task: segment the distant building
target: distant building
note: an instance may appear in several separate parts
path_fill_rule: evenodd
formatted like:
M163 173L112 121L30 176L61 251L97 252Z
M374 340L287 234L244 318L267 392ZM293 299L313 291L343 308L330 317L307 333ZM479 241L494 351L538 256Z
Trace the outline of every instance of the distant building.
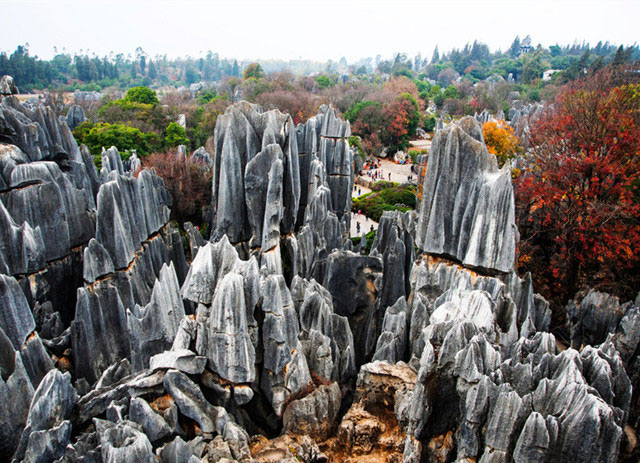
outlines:
M531 44L532 42L531 38L528 34L522 41L521 43L520 50L520 55L525 54L531 51L533 48Z
M561 70L551 69L550 70L544 71L542 79L543 81L547 81L551 80L551 76L556 73L559 72L561 72Z

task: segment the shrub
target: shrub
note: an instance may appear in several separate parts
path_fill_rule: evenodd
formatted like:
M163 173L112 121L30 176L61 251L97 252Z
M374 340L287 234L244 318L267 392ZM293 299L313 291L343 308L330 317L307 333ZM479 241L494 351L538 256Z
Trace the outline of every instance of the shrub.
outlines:
M166 147L174 147L180 145L189 145L189 140L186 136L186 132L184 128L175 122L171 122L167 127L165 131L164 143Z
M316 78L316 82L317 84L319 89L323 89L331 87L333 87L335 84L331 78L329 76L325 75L321 75Z
M398 185L397 183L389 181L381 180L376 182L371 187L372 191L380 191L384 189L394 187Z
M85 144L93 155L99 155L103 147L107 148L114 146L122 153L135 149L142 156L148 154L157 141L157 135L153 133L143 133L139 129L121 124L98 123L90 127L84 123L77 127L73 133L79 143Z
M407 153L410 157L413 164L417 164L417 157L423 154L429 153L428 152L428 150L420 149L409 149Z
M212 171L200 161L187 156L180 156L174 152L155 153L143 160L143 167L148 168L154 168L157 174L163 178L165 186L174 200L171 209L171 218L181 224L190 220L194 225L201 226L205 224L207 217L207 212L211 199L211 191Z
M425 131L429 132L434 130L436 126L437 121L435 116L429 116L424 119L424 122L423 127Z
M159 102L155 91L147 87L141 86L129 88L124 99L125 101L144 104L155 105Z
M503 119L499 121L488 121L483 126L483 135L488 151L496 156L499 166L502 167L506 161L512 158L522 151L520 140L514 133L513 128L508 125Z
M415 195L416 191L414 185L403 185L397 186L395 183L394 186L377 191L372 192L353 199L352 210L356 211L360 210L366 217L378 222L384 211L393 211L397 210L403 212L410 210L415 209L416 199Z
M262 67L259 63L253 63L249 64L245 70L243 77L245 81L246 80L252 78L259 79L264 77L264 71Z
M375 239L376 233L376 229L365 234L366 243L365 246L364 250L367 255L370 253L372 245ZM361 240L361 236L357 236L359 237L352 237L351 240L354 246L358 246L360 244Z

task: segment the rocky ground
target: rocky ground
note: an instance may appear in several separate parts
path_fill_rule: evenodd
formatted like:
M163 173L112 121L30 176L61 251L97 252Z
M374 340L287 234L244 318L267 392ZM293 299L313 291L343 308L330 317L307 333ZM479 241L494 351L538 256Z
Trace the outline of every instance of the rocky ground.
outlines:
M191 224L183 224L187 240L169 219L171 200L160 178L149 170L133 176L140 160L123 163L115 147L104 151L98 173L86 148L77 146L65 121L45 106L25 106L9 95L0 101L0 297L0 460L51 462L364 462L586 462L637 461L640 300L625 302L595 291L579 294L568 308L571 345L561 351L550 329L548 302L534 292L530 276L513 273L516 235L511 177L485 149L478 120L468 117L439 131L432 144L420 211L384 213L369 256L349 241L354 176L349 123L338 118L331 107L321 107L318 115L295 127L290 116L241 101L217 118L213 157L199 153L203 169L213 169L211 235L205 239ZM0 88L10 95L11 87L5 79Z

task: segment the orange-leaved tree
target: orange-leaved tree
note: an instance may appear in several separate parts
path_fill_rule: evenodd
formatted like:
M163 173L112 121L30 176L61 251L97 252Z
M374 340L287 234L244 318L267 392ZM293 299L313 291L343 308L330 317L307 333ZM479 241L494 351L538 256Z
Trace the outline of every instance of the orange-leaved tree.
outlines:
M384 140L393 151L405 149L408 145L410 138L415 136L419 124L420 118L419 106L415 97L408 93L401 93L386 109L386 115L388 122L386 128Z
M487 121L483 126L483 135L485 143L489 152L495 155L501 168L506 161L521 153L522 149L519 137L516 136L512 127L507 124L503 119L496 121Z
M521 236L519 247L519 269L532 271L536 289L550 299L558 309L580 289L590 285L628 299L636 295L640 281L639 271L640 219L640 84L621 84L621 79L612 78L612 70L605 70L598 74L568 87L559 94L555 103L531 129L532 150L527 156L529 166L516 180L517 218Z

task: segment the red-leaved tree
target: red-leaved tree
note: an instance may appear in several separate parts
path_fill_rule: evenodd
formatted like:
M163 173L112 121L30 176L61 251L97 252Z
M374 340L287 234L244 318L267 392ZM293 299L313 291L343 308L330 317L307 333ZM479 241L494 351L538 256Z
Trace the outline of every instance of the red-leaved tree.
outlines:
M165 186L171 195L173 200L171 208L171 218L182 225L185 221L190 221L199 227L206 223L206 213L211 201L212 169L203 162L193 158L180 155L175 152L166 153L155 153L142 160L144 168L154 168L158 176L163 178Z
M559 308L581 288L591 286L628 298L635 296L640 280L638 272L640 237L640 204L638 192L640 181L640 85L624 83L624 75L606 70L597 75L566 88L559 94L555 103L531 128L531 149L527 158L529 165L516 179L517 217L521 238L519 249L519 269L532 272L537 291L541 292Z

